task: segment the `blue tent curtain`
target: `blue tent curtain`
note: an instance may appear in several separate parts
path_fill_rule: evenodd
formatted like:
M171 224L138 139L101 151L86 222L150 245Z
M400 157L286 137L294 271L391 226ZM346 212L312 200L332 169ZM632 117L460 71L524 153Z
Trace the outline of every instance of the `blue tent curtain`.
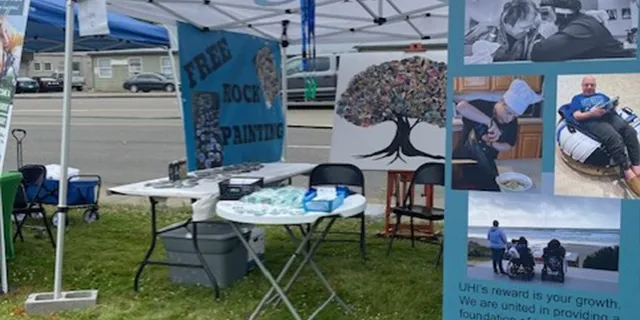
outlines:
M170 47L169 37L165 28L128 17L124 15L113 13L108 13L108 22L111 34L104 36L98 36L80 37L78 32L77 9L76 5L75 34L74 51L97 51L145 48ZM25 42L23 52L64 52L64 33L66 0L31 0L30 10L26 29Z

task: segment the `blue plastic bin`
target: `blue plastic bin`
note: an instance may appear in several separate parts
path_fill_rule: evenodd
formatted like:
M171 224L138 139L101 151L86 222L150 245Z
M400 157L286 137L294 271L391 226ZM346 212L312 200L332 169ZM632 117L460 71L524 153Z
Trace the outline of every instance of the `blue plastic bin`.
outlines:
M319 200L314 200L317 194L317 188L309 188L305 194L303 201L303 207L306 212L312 211L317 212L325 212L329 213L333 211L339 207L343 204L344 200L349 194L349 188L342 186L335 187L336 191L336 197L333 201Z
M88 205L96 203L96 188L98 188L99 182L98 180L74 180L69 182L67 198L67 205L71 206L80 205ZM54 205L58 205L59 189L59 180L46 180L40 189L37 202L45 204ZM31 186L27 188L26 192L28 197L31 199L35 196L36 188Z

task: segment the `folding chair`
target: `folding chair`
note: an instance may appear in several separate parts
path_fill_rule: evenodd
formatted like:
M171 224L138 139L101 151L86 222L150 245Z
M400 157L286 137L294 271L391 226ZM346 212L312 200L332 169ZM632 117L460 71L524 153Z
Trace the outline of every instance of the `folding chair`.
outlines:
M389 256L391 251L394 240L398 233L402 217L410 217L411 246L415 248L415 236L414 219L427 220L430 225L435 221L439 221L444 219L444 210L438 208L428 207L421 205L414 205L413 200L413 194L415 185L435 185L444 186L445 182L445 165L441 163L425 163L416 170L413 176L406 194L402 205L398 204L392 210L396 218L396 222L388 245L387 256ZM428 235L422 242L430 243L439 245L439 252L436 258L435 265L439 266L443 251L443 238L441 234L433 233Z
M55 248L55 243L49 223L49 220L46 215L46 211L39 200L39 196L46 177L46 167L42 165L24 165L19 170L23 177L15 198L13 210L13 214L16 224L16 231L14 235L14 242L19 236L21 241L24 241L22 229L27 219L34 213L41 213L45 229L54 248ZM23 216L21 220L20 216Z
M322 186L328 186L343 185L349 187L350 191L354 192L351 188L355 187L360 189L359 193L365 196L365 181L363 172L356 166L351 164L333 163L327 163L316 166L311 172L309 178L309 187ZM345 239L325 239L324 242L359 242L362 259L366 259L366 242L365 244L366 233L365 215L364 212L352 217L354 219L360 219L360 232L330 232L327 234L359 235L359 240Z

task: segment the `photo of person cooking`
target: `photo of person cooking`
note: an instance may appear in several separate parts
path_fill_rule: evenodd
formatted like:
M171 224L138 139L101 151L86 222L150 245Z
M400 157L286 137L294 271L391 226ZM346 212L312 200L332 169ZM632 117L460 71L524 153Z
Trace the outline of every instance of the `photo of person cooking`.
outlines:
M505 93L496 89L504 82L504 78L494 77L489 82L489 88L484 95L464 94L465 88L459 89L459 94L454 91L454 99L458 100L455 109L462 127L456 131L456 121L454 117L454 143L452 160L475 160L471 163L453 164L453 189L502 192L538 192L541 178L542 96L532 89L526 80L515 78L509 84ZM541 77L529 77L537 80L536 85L541 86ZM521 137L521 132L526 132L527 140ZM465 82L461 79L462 87ZM535 112L529 112L532 108Z

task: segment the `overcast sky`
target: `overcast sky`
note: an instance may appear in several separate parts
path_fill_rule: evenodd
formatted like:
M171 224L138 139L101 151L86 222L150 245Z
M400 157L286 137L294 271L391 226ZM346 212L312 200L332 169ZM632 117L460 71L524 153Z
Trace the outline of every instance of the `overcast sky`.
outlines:
M605 199L570 197L556 197L539 195L479 192L469 192L469 226L489 226L493 220L499 220L501 226L508 227L587 228L620 229L620 215L621 201L617 199Z

